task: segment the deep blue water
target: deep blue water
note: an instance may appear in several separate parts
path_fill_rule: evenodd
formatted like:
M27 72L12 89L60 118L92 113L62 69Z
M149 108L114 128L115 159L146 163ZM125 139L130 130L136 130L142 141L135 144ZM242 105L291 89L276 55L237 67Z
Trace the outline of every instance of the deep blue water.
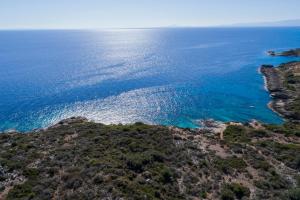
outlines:
M128 123L139 121L156 124L173 125L184 127L193 127L197 126L196 120L211 118L223 121L233 120L243 122L248 121L254 118L267 123L281 123L282 119L268 109L267 104L270 100L268 93L264 89L262 76L258 73L258 69L261 64L277 64L287 61L294 60L294 58L275 58L269 57L264 53L268 50L282 50L291 48L300 47L300 28L230 28L226 29L218 28L183 28L181 29L141 29L90 31L0 31L0 130L13 129L24 131L47 126L67 117L76 116L82 116L105 123Z

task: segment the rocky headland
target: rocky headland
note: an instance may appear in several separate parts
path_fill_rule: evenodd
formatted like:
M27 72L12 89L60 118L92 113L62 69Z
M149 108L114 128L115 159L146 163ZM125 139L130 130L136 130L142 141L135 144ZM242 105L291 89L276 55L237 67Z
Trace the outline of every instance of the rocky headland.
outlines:
M247 199L295 200L300 199L300 134L299 111L299 62L282 64L278 67L268 66L262 66L261 71L266 77L267 87L273 98L271 107L285 118L286 122L281 125L268 125L254 121L244 124L231 122L227 123L221 123L210 120L201 121L202 128L196 129L183 129L175 127L148 125L139 122L131 125L105 125L89 121L81 117L76 117L64 120L55 125L47 128L26 133L19 133L15 131L0 134L0 199L53 199L103 199L107 200L114 199L118 200L129 199L189 199L193 200L204 199L220 199L224 200Z
M266 78L266 85L272 97L272 101L269 103L269 107L284 117L290 120L299 122L300 118L300 62L291 62L289 63L281 64L280 66L276 67L268 65L264 65L261 67L261 71Z
M300 56L300 48L295 48L297 49L292 49L287 51L279 52L272 51L268 51L268 54L272 56L289 56L296 57Z

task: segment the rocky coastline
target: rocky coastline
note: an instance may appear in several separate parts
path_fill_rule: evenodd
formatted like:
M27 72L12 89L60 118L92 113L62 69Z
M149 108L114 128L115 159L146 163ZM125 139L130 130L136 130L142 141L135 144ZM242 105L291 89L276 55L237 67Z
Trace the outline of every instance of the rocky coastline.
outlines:
M282 64L277 67L270 65L263 65L260 69L261 73L265 76L266 80L266 86L273 100L268 104L270 108L282 116L286 119L293 121L298 122L300 121L300 112L299 108L300 100L300 62L291 62L289 63Z

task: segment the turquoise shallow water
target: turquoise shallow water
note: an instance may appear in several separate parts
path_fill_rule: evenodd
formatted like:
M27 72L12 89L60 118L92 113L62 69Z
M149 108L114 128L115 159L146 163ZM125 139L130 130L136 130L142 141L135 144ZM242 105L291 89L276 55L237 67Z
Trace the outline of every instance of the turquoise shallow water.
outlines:
M264 53L268 50L282 50L291 48L300 47L300 28L180 28L176 29L120 29L97 31L0 31L0 131L11 129L26 131L50 125L64 118L75 116L84 116L90 119L106 123L128 123L139 121L156 124L173 125L184 127L197 127L197 120L212 118L223 121L236 121L245 122L255 118L266 123L281 123L282 119L267 108L267 104L270 99L264 88L262 76L258 73L258 69L261 64L277 64L288 61L295 60L295 58L275 58L269 57Z

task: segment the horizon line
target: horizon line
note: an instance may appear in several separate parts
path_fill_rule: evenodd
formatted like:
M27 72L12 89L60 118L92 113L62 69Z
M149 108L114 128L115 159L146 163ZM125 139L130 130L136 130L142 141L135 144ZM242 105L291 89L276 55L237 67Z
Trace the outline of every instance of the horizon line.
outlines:
M0 28L0 31L41 31L46 30L44 31L51 30L79 30L77 31L84 30L89 30L93 31L102 30L113 30L113 29L117 30L136 29L170 29L191 28L233 28L231 29L238 28L300 28L300 25L290 26L285 25L279 26L259 26L261 25L253 26L248 26L240 25L242 26L230 25L221 25L217 26L218 25L214 26L172 26L144 27L115 27L91 28Z

